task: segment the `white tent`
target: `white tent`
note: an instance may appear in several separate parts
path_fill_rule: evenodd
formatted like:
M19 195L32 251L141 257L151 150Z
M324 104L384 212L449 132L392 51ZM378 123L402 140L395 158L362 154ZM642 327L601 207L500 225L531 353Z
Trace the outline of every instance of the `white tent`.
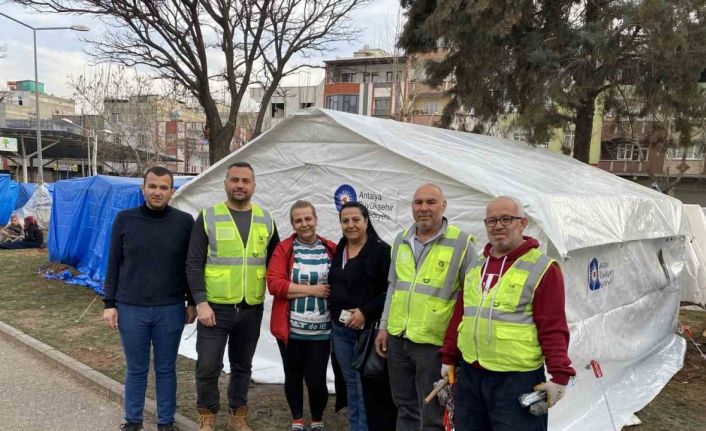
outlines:
M690 228L690 234L688 237L686 257L686 270L691 274L693 278L686 280L682 287L682 291L681 300L698 304L706 305L706 216L699 205L684 205L684 211L688 220Z
M337 241L340 236L335 202L346 196L368 205L375 228L389 242L400 229L412 224L410 201L415 188L431 181L443 187L448 203L447 218L476 236L482 244L486 239L482 222L486 203L497 195L512 195L524 202L530 223L527 233L539 239L547 253L560 262L565 276L568 318L571 331L570 355L578 373L575 386L550 415L550 430L612 430L611 415L619 429L638 410L645 406L681 367L686 343L674 334L680 297L681 278L690 276L683 270L685 243L681 202L567 157L513 141L314 108L293 115L240 150L223 159L180 190L173 201L176 206L192 213L224 199L223 182L227 166L236 161L249 161L255 168L257 188L253 200L273 212L281 237L291 233L287 209L296 199L307 199L317 206L321 234ZM282 374L277 350L265 319L255 365L278 364L259 373L255 369L254 378L269 381ZM602 385L586 367L592 359L600 361L604 374Z
M13 214L17 215L21 220L28 216L34 216L40 226L48 229L51 212L52 202L52 197L46 185L44 184L39 184L32 195L22 207L15 210Z

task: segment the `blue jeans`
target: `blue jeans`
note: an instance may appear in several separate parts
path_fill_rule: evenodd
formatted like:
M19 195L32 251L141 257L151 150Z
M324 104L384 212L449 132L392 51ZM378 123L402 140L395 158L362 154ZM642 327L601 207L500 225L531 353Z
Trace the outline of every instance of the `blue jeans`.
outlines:
M176 410L177 379L176 374L176 358L185 321L185 305L181 303L172 305L148 307L118 303L118 326L122 342L127 368L125 379L125 418L127 422L141 423L143 419L143 411L150 361L150 348L154 349L154 360L155 382L158 424L173 424Z
M352 361L359 333L361 332L333 323L333 344L337 359L341 368L342 373L346 383L348 403L348 409L349 431L367 431L367 419L364 404L361 380L358 371L352 368Z

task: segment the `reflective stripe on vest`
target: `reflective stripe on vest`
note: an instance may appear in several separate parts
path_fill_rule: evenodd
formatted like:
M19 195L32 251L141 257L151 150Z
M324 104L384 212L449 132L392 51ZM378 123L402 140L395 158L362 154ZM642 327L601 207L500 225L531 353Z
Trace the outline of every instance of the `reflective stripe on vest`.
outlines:
M545 362L537 337L537 332L532 313L534 293L542 278L554 261L536 249L532 249L517 259L487 294L481 293L481 272L485 259L481 259L476 266L470 269L466 275L464 285L464 317L459 327L458 346L466 362L471 363L478 361L482 367L495 371L529 371L537 369Z
M412 249L405 240L408 231L400 233L393 244L392 259L397 280L394 286L391 286L394 290L388 318L387 331L394 335L402 335L414 342L437 345L442 345L445 331L452 313L459 287L458 273L471 237L453 225L448 225L445 234L434 241L430 249L417 269Z
M267 245L274 232L272 215L256 205L252 205L250 229L248 233L247 244L244 248L241 236L226 204L221 203L203 210L204 225L209 241L205 271L206 291L208 302L230 304L245 301L249 304L261 304L264 300Z

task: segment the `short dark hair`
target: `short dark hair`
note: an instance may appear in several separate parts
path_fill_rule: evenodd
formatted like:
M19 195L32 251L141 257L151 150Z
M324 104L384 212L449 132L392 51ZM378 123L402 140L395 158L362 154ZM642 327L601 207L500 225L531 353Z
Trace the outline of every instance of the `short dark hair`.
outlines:
M247 168L252 171L253 177L254 180L255 176L255 175L253 167L248 162L242 161L238 161L229 165L226 172L226 180L228 177L228 172L230 169L235 167L240 168Z
M143 178L143 184L145 184L147 176L151 173L159 177L167 175L171 178L170 179L171 186L173 189L174 183L174 178L172 172L168 169L164 167L160 166L153 166L145 171Z

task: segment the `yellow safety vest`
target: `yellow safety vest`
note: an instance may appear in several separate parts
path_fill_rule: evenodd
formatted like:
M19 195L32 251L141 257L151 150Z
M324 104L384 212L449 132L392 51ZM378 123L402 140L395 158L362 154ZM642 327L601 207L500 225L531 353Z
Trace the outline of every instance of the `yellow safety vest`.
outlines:
M538 341L537 332L533 317L533 304L534 292L548 269L555 261L533 248L516 260L497 282L495 286L484 295L481 286L482 268L486 260L482 258L465 276L463 295L464 315L458 329L458 347L467 363L478 361L483 368L495 371L532 371L543 365L544 357Z
M272 214L253 204L250 228L246 247L243 246L242 238L226 204L223 202L203 210L204 227L209 239L208 251L204 274L207 300L214 303L225 304L233 304L245 301L251 305L260 304L264 302L267 248L274 231Z
M420 266L416 267L414 253L406 239L409 230L400 233L395 240L392 252L392 259L397 280L394 286L389 286L394 290L387 323L387 331L393 335L403 335L413 342L441 346L456 300L459 287L458 272L469 242L474 238L453 225L448 225L445 233L435 240Z

